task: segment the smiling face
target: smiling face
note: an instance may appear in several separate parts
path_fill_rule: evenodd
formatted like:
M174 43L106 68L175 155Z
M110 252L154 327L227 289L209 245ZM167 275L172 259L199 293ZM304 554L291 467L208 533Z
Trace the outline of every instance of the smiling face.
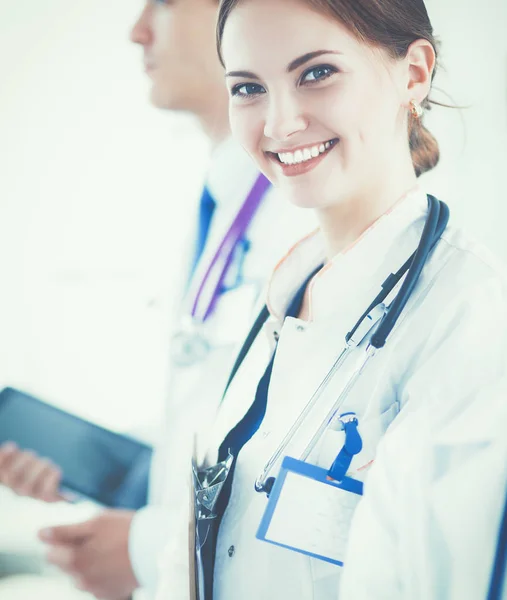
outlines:
M335 19L315 11L302 0L243 0L231 13L225 25L222 41L222 54L226 69L230 101L230 119L233 132L261 169L274 184L287 190L292 201L299 206L322 208L337 204L382 186L393 173L393 163L399 157L403 167L410 163L407 129L407 71L403 61L391 59L386 52L361 42Z

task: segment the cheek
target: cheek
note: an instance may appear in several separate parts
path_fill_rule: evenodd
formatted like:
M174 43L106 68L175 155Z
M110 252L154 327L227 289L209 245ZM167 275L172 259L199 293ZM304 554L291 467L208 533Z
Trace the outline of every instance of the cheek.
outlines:
M336 101L327 105L327 112L330 116L331 123L330 124L336 128L337 134L349 138L354 138L363 130L367 129L370 122L371 112L371 105L369 99L361 93L345 93Z
M378 114L379 82L375 80L379 78L373 73L360 76L351 73L344 75L340 81L326 89L318 90L314 97L310 96L313 116L322 123L328 129L349 142L364 136L374 122Z
M392 134L392 125L394 121L393 104L391 90L385 86L383 81L376 81L373 73L371 79L356 87L344 100L341 113L342 121L351 143L355 142L363 148L367 146L374 150L373 146L380 145L385 148L386 141Z
M229 115L232 134L240 144L244 147L247 152L257 160L262 155L261 144L263 137L263 130L264 130L262 117L259 110L252 106L238 106L231 100L229 111Z
M356 109L356 104L346 91L339 88L330 88L327 90L322 90L320 94L310 97L311 107L310 113L319 121L323 123L327 129L339 136L344 134L350 123Z
M189 43L183 33L185 30L185 23L172 12L166 9L158 15L153 28L154 37L153 42L153 51L155 58L159 60L165 69L172 68L182 63L181 56L187 56L185 45Z

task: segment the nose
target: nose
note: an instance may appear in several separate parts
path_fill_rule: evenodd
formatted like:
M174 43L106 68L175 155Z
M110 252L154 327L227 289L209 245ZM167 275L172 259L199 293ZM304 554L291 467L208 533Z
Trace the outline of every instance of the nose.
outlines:
M278 142L283 142L289 139L296 134L306 130L308 126L308 121L300 104L297 98L289 94L285 94L277 97L271 96L265 121L264 130L264 136L270 138Z
M153 4L151 0L147 0L145 6L131 30L130 35L130 40L134 43L146 46L152 42L152 35L151 21Z

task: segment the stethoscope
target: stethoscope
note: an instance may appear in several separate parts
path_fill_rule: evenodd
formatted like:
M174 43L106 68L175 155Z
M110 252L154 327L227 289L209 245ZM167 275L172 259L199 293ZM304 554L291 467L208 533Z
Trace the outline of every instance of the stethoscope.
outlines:
M347 357L372 331L364 358L355 369L340 393L338 398L303 452L302 461L306 459L322 434L335 420L346 397L370 360L386 343L413 291L425 264L444 231L449 219L449 208L432 196L428 196L428 213L421 238L416 250L396 273L389 275L382 285L382 289L345 338L345 343L333 365L281 442L265 464L255 483L255 491L270 494L275 480L270 474L329 383ZM194 462L192 466L195 509L197 570L197 590L205 590L204 563L202 556L203 548L213 530L211 523L217 524L215 511L218 499L233 467L235 457L230 452L226 459L210 467L199 468ZM269 315L268 308L264 306L251 329L237 357L224 392L223 398ZM199 524L205 525L206 533L202 542L197 532Z
M203 332L203 327L215 311L217 303L223 290L224 283L233 263L236 250L243 239L260 205L263 198L270 186L270 182L261 174L257 178L232 223L228 229L213 256L200 281L194 288L195 292L190 299L190 311L182 320L181 328L172 338L172 359L175 364L182 366L187 366L199 362L206 356L210 349L210 344Z
M421 273L431 253L447 226L449 218L449 210L447 205L428 194L428 214L418 247L397 272L389 275L382 285L382 290L368 307L345 338L344 345L335 361L284 438L265 464L255 483L255 491L269 494L275 481L270 475L274 467L283 456L287 448L335 375L346 359L373 330L363 358L355 367L332 407L312 437L299 458L305 462L325 431L334 423L339 416L340 409L352 388L368 364L378 351L384 347L402 312L410 298ZM400 283L405 274L405 279Z
M417 249L405 262L396 273L391 273L383 283L380 292L364 312L351 330L345 337L344 344L335 361L283 439L267 461L255 481L255 491L269 494L275 481L270 475L274 467L283 456L287 448L335 375L347 358L364 340L373 331L362 360L355 368L339 394L336 401L303 451L300 460L305 461L315 447L322 435L336 421L341 406L368 363L385 344L409 300L421 273L431 253L447 226L449 219L449 209L447 205L428 194L428 214ZM240 351L233 367L222 397L224 398L231 383L266 321L269 317L269 310L264 306L259 314ZM222 483L231 465L231 457L221 465L216 465L213 469L219 468Z

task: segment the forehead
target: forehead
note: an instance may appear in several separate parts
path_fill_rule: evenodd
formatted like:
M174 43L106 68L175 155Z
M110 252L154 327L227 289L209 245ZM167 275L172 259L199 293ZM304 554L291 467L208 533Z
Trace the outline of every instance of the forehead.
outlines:
M227 70L268 67L275 68L277 64L285 66L295 58L306 53L324 49L342 53L344 60L353 60L371 56L372 51L367 45L362 43L337 20L315 10L302 0L243 0L232 11L225 25L222 41L222 54Z

